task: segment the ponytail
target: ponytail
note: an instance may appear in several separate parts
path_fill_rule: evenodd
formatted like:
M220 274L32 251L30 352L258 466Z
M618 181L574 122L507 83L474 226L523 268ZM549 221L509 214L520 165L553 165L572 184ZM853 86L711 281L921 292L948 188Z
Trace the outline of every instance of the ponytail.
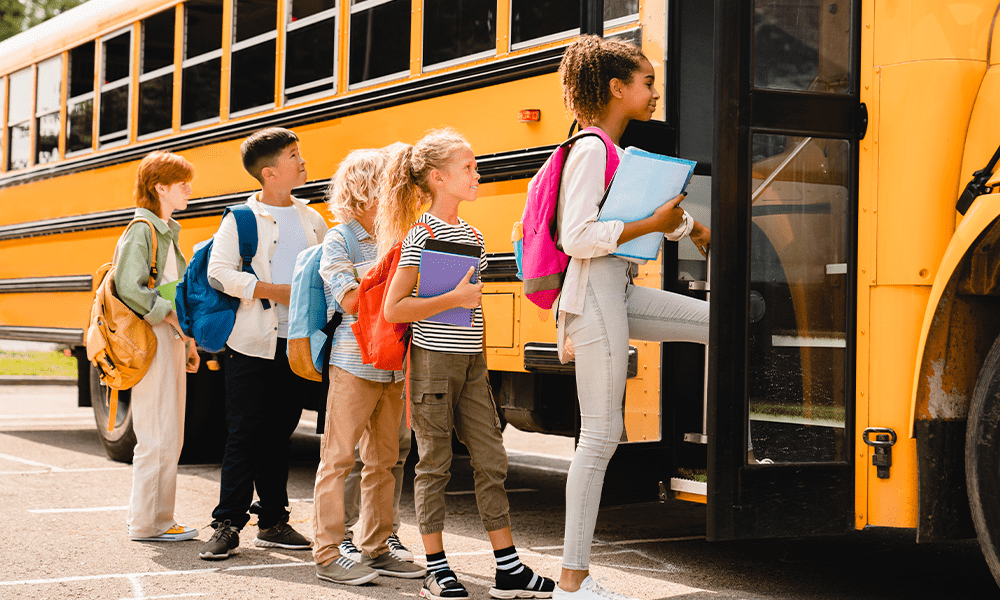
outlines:
M390 156L380 183L379 198L375 227L379 258L383 257L395 243L403 238L419 216L421 207L433 199L427 179L432 170L445 168L458 150L470 147L468 141L451 127L431 131L413 145L402 144Z

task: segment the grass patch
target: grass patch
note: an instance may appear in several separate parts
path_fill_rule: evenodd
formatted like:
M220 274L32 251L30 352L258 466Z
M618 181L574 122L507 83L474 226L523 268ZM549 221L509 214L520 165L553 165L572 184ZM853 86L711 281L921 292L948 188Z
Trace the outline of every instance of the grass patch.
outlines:
M18 352L6 351L0 351L0 375L31 376L66 376L77 377L77 360L71 356L66 356L61 352L31 351Z

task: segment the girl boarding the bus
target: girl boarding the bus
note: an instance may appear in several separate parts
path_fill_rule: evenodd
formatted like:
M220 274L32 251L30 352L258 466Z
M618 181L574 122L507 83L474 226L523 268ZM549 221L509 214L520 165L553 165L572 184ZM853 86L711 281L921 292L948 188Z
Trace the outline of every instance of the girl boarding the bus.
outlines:
M136 207L134 218L147 220L153 228L141 222L129 227L119 242L117 249L118 259L114 279L116 293L124 303L152 326L158 344L149 370L132 389L131 400L133 427L137 442L133 460L133 482L128 517L129 536L133 541L181 541L195 538L198 530L179 525L173 520L178 460L182 449L186 395L186 372L198 371L199 357L194 340L184 337L173 306L173 288L185 270L186 262L178 247L179 224L171 217L174 212L186 208L191 192L190 182L195 174L192 165L179 155L155 151L145 157L139 165L134 192ZM154 262L158 274L157 287L150 289L147 285ZM158 236L156 256L152 256L152 235Z
M434 599L468 597L468 593L450 567L444 551L442 536L445 513L445 493L452 456L451 436L453 428L471 453L478 507L497 561L496 582L489 594L496 598L549 598L555 582L537 575L520 562L512 541L508 501L504 485L508 463L501 436L499 418L491 398L483 349L482 284L469 282L475 270L471 267L454 290L435 297L416 298L416 287L422 247L431 236L423 226L413 226L414 222L427 224L437 240L480 246L479 271L487 266L481 233L457 216L460 203L476 201L479 177L474 153L466 139L451 129L433 131L411 146L403 146L390 159L381 186L375 233L381 255L402 238L401 257L384 302L384 316L388 322L412 322L412 345L405 364L409 364L411 424L416 435L419 454L414 485L416 513L429 569L420 595ZM473 310L472 327L427 321L442 311L459 307ZM418 211L429 201L431 207L421 216Z
M315 519L314 556L319 579L347 585L361 585L381 575L408 578L424 577L426 569L397 558L389 544L394 531L401 482L393 478L397 466L402 479L402 464L409 450L410 432L403 418L403 374L399 371L382 370L363 363L360 347L350 326L357 320L359 276L363 276L363 268L374 261L377 251L372 232L378 202L377 191L380 176L386 165L386 154L378 149L352 150L341 163L328 189L328 205L335 219L344 225L326 231L319 271L324 283L329 319L339 303L344 314L332 340L326 419L314 492ZM355 466L356 445L364 462L359 477L351 483L349 476ZM357 521L353 538L345 538L346 513L351 513ZM354 548L353 556L341 556L344 545ZM405 435L405 453L399 451Z
M652 341L683 341L708 344L708 303L691 298L631 284L629 261L612 255L619 245L648 233L663 232L673 241L689 235L703 253L710 241L710 232L679 207L683 194L665 203L650 217L636 222L598 221L599 205L605 192L604 177L607 152L604 142L593 135L576 141L565 160L558 201L558 238L570 259L557 305L560 358L567 362L575 352L577 385L581 415L580 439L567 477L567 499L563 565L555 597L593 600L624 599L622 595L606 590L589 576L589 556L607 466L624 432L623 408L630 338ZM564 102L582 127L598 127L611 138L620 157L619 141L630 120L649 121L659 96L654 86L654 67L635 45L585 35L567 48L560 66Z

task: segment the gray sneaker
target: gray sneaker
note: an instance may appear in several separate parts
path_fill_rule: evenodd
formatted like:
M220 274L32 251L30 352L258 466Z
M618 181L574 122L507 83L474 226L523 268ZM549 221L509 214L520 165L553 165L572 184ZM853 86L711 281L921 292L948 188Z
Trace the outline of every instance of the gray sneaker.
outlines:
M360 585L369 582L378 577L379 573L371 568L353 561L345 557L340 557L323 564L316 564L317 577L322 580L345 585Z
M426 568L419 565L401 560L393 556L391 552L386 552L375 558L365 557L362 558L362 564L375 570L378 574L392 577L407 578L420 578L426 576Z
M199 558L206 560L223 560L234 554L238 554L239 540L239 529L231 525L229 520L220 523L215 521L212 525L214 532L209 541L203 544L199 552Z
M282 523L269 528L259 529L258 533L253 543L259 547L275 547L294 550L308 550L311 546L311 542L286 523Z

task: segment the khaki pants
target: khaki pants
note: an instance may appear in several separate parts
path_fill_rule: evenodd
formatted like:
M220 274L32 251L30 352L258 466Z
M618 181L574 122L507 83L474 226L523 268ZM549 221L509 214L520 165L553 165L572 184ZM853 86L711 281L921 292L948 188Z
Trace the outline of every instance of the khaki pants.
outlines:
M331 364L324 435L321 440L321 457L316 478L314 497L315 514L314 559L318 565L339 557L339 545L345 535L344 518L345 481L355 462L354 449L359 443L364 464L361 475L361 516L354 539L365 556L376 557L387 551L386 540L393 531L393 501L394 481L391 470L398 460L398 429L403 407L402 394L403 382L381 383L364 380Z
M411 448L412 441L410 428L407 421L406 411L402 410L398 434L399 446L398 460L391 470L394 480L393 521L393 533L398 532L400 524L399 506L403 483L404 467ZM360 453L359 445L355 450L355 461L354 466L347 477L345 485L345 527L348 532L348 536L353 538L354 529L359 520L360 508L360 488L361 472L364 466Z
M412 345L410 361L410 375L411 425L416 436L419 460L415 468L414 496L420 533L425 535L443 531L445 514L445 489L449 480L452 455L451 437L453 428L470 453L474 475L476 498L482 521L487 532L510 526L508 498L504 487L508 463L503 443L499 418L490 395L486 363L483 354L452 354L430 351Z
M157 340L157 349L148 372L131 390L131 404L133 427L137 441L133 462L133 483L129 508L128 524L130 537L152 537L162 534L175 525L174 514L178 460L182 449L186 401L186 355L184 344L175 338L171 326L164 321L152 327Z

